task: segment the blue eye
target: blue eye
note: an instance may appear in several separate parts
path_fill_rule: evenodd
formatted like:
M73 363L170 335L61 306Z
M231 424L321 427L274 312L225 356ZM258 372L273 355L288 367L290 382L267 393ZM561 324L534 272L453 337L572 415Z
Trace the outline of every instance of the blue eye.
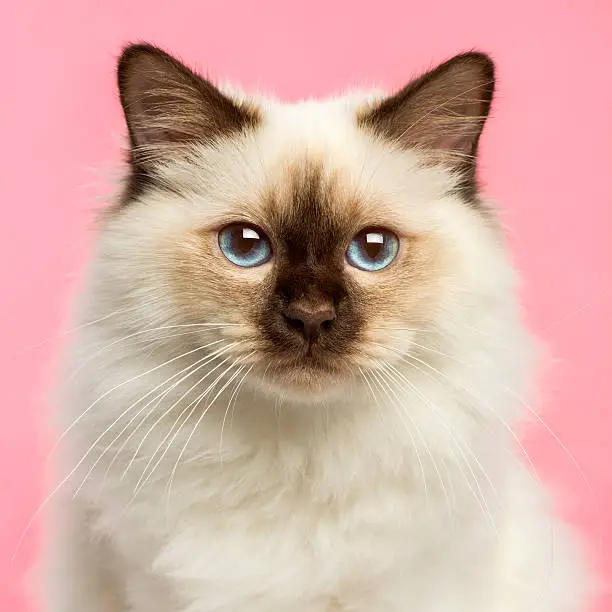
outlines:
M260 229L250 225L237 223L228 226L219 231L218 240L220 248L225 257L231 262L241 267L253 267L262 265L268 261L272 255L272 250L270 242L266 235Z
M379 229L367 229L362 231L353 238L346 252L346 259L350 265L364 271L376 271L384 269L392 263L396 257L399 247L399 239L395 234L387 230Z

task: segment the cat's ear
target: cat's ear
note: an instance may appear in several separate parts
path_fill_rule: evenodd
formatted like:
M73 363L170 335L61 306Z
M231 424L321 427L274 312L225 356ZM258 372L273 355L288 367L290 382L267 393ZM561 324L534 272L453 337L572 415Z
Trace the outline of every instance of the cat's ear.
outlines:
M371 128L405 148L419 148L439 153L441 158L463 166L473 164L479 139L490 109L494 88L494 64L486 54L472 52L459 55L453 58L408 84L405 88L366 111L359 118L361 124Z
M255 110L242 106L225 95L209 82L160 49L146 44L139 44L126 47L119 61L117 74L120 97L128 127L132 152L141 151L146 159L151 152L171 151L193 142L211 142L222 136L231 134L256 125L258 118Z

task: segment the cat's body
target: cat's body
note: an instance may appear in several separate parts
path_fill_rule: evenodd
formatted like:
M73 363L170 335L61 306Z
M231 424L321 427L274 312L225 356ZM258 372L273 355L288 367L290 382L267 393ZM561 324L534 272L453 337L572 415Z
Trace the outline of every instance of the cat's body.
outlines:
M533 346L518 317L514 297L514 278L494 216L476 196L471 164L492 91L492 71L482 55L463 55L384 103L357 97L289 106L267 101L233 103L159 51L139 46L126 52L119 74L132 143L132 177L123 203L105 217L83 309L81 329L73 352L76 369L63 395L67 448L62 465L69 478L58 489L51 550L47 609L53 612L574 612L585 610L584 568L566 527L550 513L545 493L530 473L513 431L525 413ZM461 127L435 137L443 121L462 117ZM242 228L224 241L225 226ZM362 243L355 242L363 228L372 228ZM393 263L377 269L383 255Z

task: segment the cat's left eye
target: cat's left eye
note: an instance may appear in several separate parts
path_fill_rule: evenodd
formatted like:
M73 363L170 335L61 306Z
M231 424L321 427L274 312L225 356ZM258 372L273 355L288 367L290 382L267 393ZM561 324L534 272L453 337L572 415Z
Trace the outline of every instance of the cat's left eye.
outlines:
M248 224L236 223L225 227L219 232L218 237L219 247L226 258L231 262L241 267L253 267L262 265L271 259L272 253L272 249L270 241L263 231L259 228Z
M348 263L352 266L365 271L378 271L387 267L393 262L397 255L399 248L399 239L396 234L388 230L380 229L367 229L362 231L353 238L346 251L346 258Z

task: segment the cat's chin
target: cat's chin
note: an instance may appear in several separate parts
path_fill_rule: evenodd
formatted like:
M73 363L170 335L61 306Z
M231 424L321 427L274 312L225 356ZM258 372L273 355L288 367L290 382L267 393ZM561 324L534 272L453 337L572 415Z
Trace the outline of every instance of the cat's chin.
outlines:
M282 398L295 403L304 404L311 404L329 400L335 397L341 397L351 376L349 371L338 367L333 368L307 364L295 364L277 363L265 369L260 381L260 388L265 394Z

